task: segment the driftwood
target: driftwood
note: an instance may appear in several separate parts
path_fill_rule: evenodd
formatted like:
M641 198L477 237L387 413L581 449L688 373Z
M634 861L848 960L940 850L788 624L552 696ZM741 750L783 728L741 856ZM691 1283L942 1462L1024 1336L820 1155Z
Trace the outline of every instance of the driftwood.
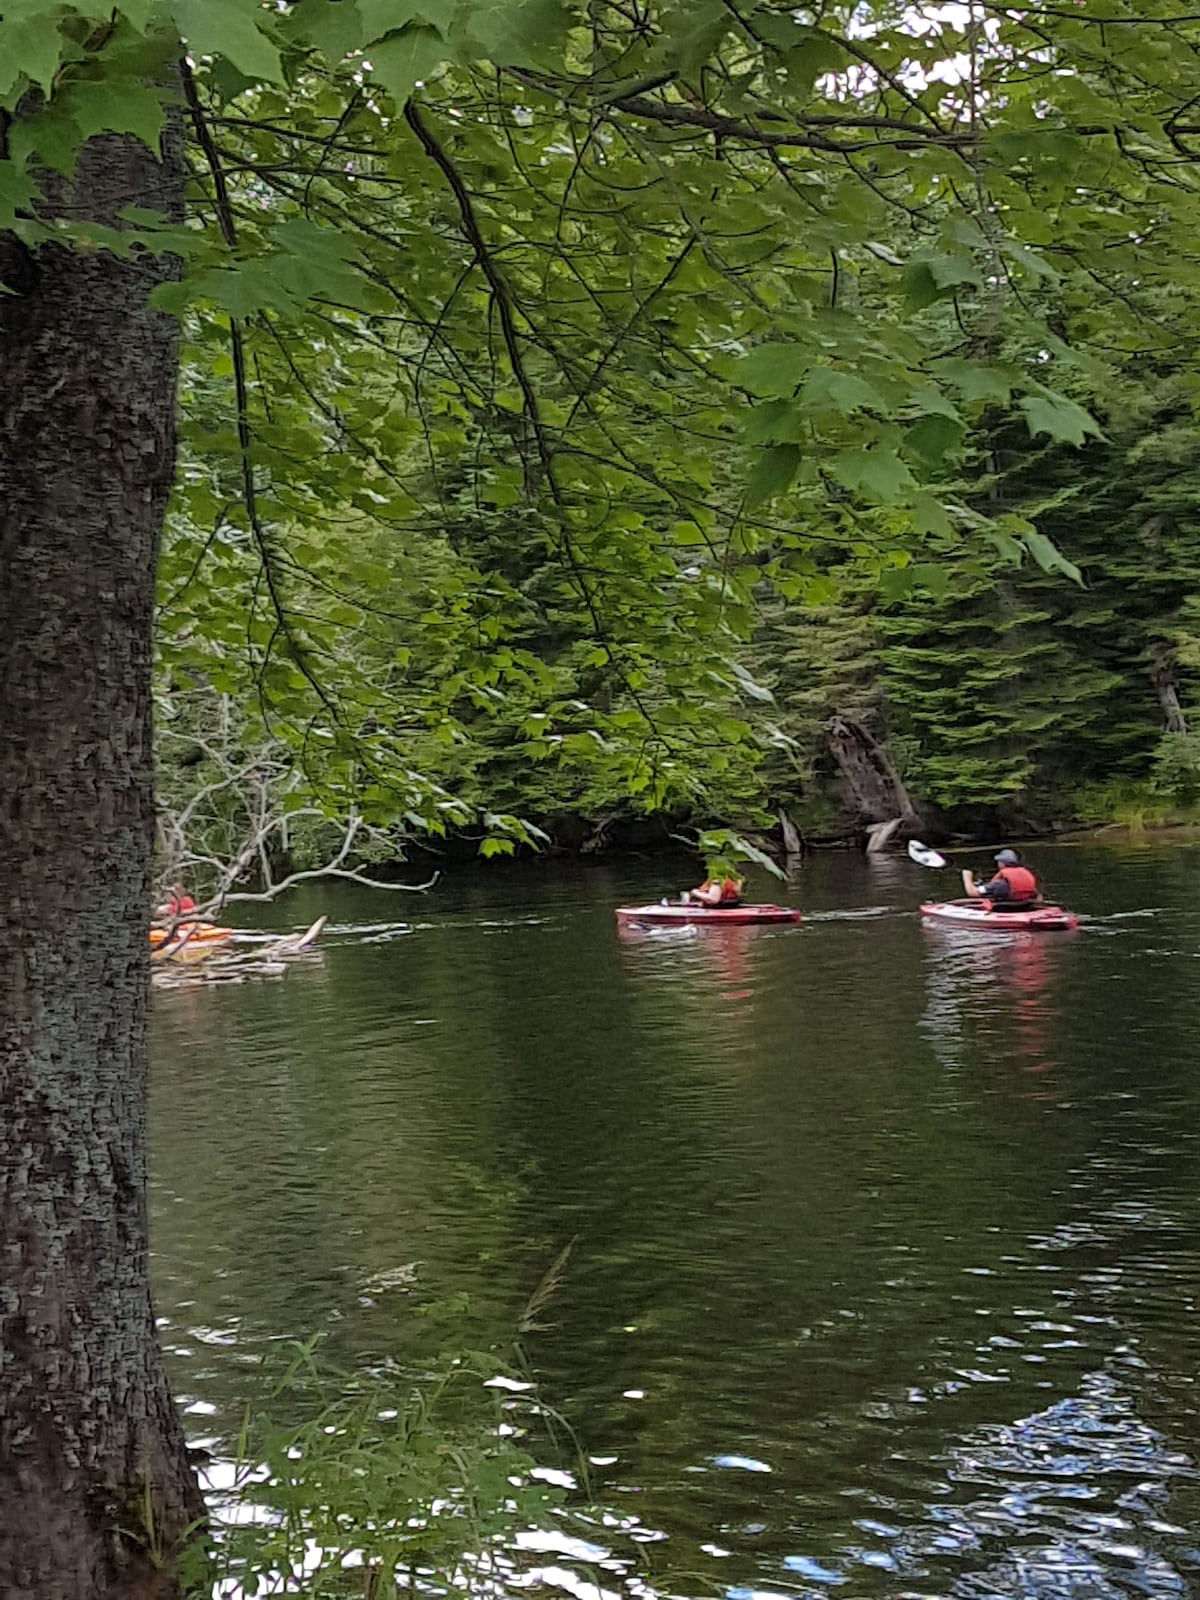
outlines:
M778 814L778 818L785 855L789 858L802 856L804 845L803 838L787 812L781 808Z
M323 916L304 932L265 941L253 949L230 949L231 941L182 945L154 955L153 977L158 986L180 987L213 982L239 982L251 979L283 976L294 959L319 954L314 948L328 918Z
M829 747L848 785L856 811L865 825L895 822L909 828L919 827L920 818L888 753L860 723L840 715L833 718L825 725Z
M874 824L868 828L866 850L868 855L881 853L888 845L902 824L902 818L897 817L888 821Z

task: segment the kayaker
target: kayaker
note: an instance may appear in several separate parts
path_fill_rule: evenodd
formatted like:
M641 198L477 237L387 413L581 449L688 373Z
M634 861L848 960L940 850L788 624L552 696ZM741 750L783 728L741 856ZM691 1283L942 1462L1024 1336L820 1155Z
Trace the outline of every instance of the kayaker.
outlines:
M976 883L973 873L969 869L963 871L963 885L968 897L985 899L994 904L1007 906L1028 905L1038 901L1041 896L1040 886L1034 872L1023 864L1018 853L1010 848L1003 848L994 856L997 872L989 881L981 885Z
M185 890L181 884L175 884L171 889L166 902L157 908L156 914L161 918L175 920L188 916L197 910L197 903Z
M696 903L715 908L732 908L741 904L743 881L730 876L718 878L710 878L697 888L683 893L682 898L683 903Z

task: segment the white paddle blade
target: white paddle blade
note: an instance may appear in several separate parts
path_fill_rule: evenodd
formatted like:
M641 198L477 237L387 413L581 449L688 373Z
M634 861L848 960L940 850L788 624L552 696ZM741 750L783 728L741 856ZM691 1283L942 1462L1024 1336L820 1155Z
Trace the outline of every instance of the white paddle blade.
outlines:
M936 851L915 840L909 840L907 848L910 858L920 866L932 868L943 868L947 864L945 858Z

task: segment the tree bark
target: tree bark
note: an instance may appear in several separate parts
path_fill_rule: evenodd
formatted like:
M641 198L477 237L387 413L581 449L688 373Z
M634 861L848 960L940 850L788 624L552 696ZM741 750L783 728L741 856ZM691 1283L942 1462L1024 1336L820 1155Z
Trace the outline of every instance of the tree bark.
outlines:
M178 326L147 308L147 292L175 270L165 261L43 245L31 254L9 238L0 265L10 291L0 302L0 1600L112 1600L173 1594L172 1560L203 1510L158 1348L149 1288L145 1149L149 899L153 833L151 722L152 621L157 547L174 468ZM172 130L160 162L132 138L106 136L84 146L73 183L53 179L46 212L116 225L128 204L183 215L182 151Z
M904 785L886 751L860 723L839 715L832 718L826 726L829 746L846 780L855 807L862 821L868 825L897 820L908 826L918 826L919 819Z
M1151 648L1151 676L1163 717L1163 730L1169 734L1186 735L1189 727L1178 695L1178 672L1173 652L1164 644Z

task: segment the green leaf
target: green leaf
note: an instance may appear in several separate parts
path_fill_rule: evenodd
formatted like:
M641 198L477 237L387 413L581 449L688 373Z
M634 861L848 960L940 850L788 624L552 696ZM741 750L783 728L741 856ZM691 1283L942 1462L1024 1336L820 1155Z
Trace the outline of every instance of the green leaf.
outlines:
M391 303L386 291L360 272L361 252L357 241L338 229L322 226L304 217L286 218L271 229L268 238L278 248L272 264L274 278L287 295L299 300L322 298L368 312L388 310Z
M963 251L950 252L931 252L920 259L939 290L951 289L964 285L983 287L983 279L979 269L970 255Z
M845 47L830 34L815 27L805 28L792 25L792 33L798 37L798 42L786 49L786 36L780 33L773 42L785 48L782 63L792 90L809 91L818 78L826 74L845 70L848 58Z
M744 428L744 437L748 443L802 443L806 436L807 425L804 410L795 403L782 400L774 400L755 406L748 416Z
M341 230L321 225L305 216L292 216L279 221L271 228L268 237L278 249L332 268L360 258L358 241Z
M69 10L77 16L91 22L106 21L111 17L112 7L99 0L77 0L72 4L60 3L56 0L6 0L3 10L5 20L40 20L44 22L47 18L57 18Z
M731 661L730 666L731 670L744 694L750 699L758 703L775 704L775 696L771 690L758 682L746 668L737 661Z
M759 346L741 358L737 366L737 380L752 394L762 397L787 397L793 394L811 364L811 356L806 348L796 343L772 342Z
M489 858L501 855L512 856L515 852L516 845L513 839L504 837L490 836L482 840L479 847L479 855L485 858Z
M186 280L182 282L168 282L157 285L148 296L148 305L169 315L182 316L190 309L195 299L192 282Z
M921 310L937 302L942 296L942 292L926 261L912 261L904 270L902 280L906 301L912 310Z
M11 159L20 167L36 168L42 166L69 176L73 173L81 142L79 129L69 115L64 114L57 100L51 100L38 113L18 117L11 125L8 134L8 149Z
M1012 565L1020 565L1024 558L1025 548L1017 539L997 528L991 528L986 531L986 537L1004 559Z
M778 862L735 830L722 829L702 832L697 840L697 847L704 854L709 876L727 876L736 872L736 865L741 861L748 861L769 872L778 879L783 880L785 875ZM732 736L736 737L740 725L734 723L730 725Z
M800 465L801 453L799 446L793 443L783 443L761 450L747 484L746 505L748 510L752 510L783 493L790 485Z
M925 588L936 602L942 600L949 589L949 571L944 565L937 563L918 563L909 569L914 583Z
M893 603L907 599L912 592L914 581L913 568L886 568L881 573L879 579L879 589L882 597L886 602Z
M825 409L847 414L860 409L871 409L885 415L892 409L885 397L880 391L858 376L835 368L822 366L813 370L804 383L800 397L803 405L815 409Z
M913 484L912 476L895 451L881 448L849 450L835 458L831 469L834 476L847 488L871 500L887 502L900 498Z
M467 34L482 46L488 58L497 66L521 66L544 57L563 39L573 19L560 0L475 0L467 6L463 25Z
M1027 532L1022 535L1022 541L1041 569L1049 573L1060 572L1071 578L1076 583L1082 585L1082 575L1078 567L1065 558L1049 538L1039 532Z
M734 24L734 18L722 0L689 0L679 6L672 19L673 25L665 50L666 62L684 77L691 77L708 61Z
M1013 369L999 363L976 362L954 358L939 361L937 371L939 376L959 389L966 403L982 401L1007 404L1018 375Z
M1026 270L1032 278L1053 282L1061 282L1061 274L1041 256L1016 239L1006 238L1001 243L1000 248L1003 253Z
M921 536L929 536L948 541L955 536L955 528L945 506L932 495L923 493L913 497L913 524L915 532Z
M911 257L904 271L902 280L907 300L913 309L922 309L951 294L959 287L983 287L983 278L973 259L964 251L927 251Z
M789 89L794 93L807 95L819 77L844 69L848 60L845 49L832 34L805 24L794 10L772 11L766 7L756 8L754 19L754 33L770 45L786 75Z
M989 239L975 218L969 215L958 215L951 217L942 230L943 238L969 250L986 250L989 246Z
M156 0L120 0L116 9L137 32L145 34L158 8Z
M418 83L428 78L447 57L447 46L437 29L412 23L399 33L394 33L370 47L369 56L373 76L391 95L397 107L403 106Z
M958 447L965 432L965 427L961 422L939 414L933 414L922 417L906 431L904 443L905 450L929 466L937 466L948 453Z
M1025 416L1030 435L1034 437L1044 432L1054 439L1082 447L1086 435L1103 438L1100 428L1085 409L1063 396L1046 391L1043 395L1025 395L1018 403Z
M186 307L201 302L210 301L236 319L245 319L265 310L292 311L295 301L279 281L269 262L246 262L235 268L212 268L198 273L181 283L159 284L151 294L150 303L176 315Z
M1055 335L1047 332L1043 336L1045 347L1064 362L1079 369L1095 384L1102 385L1112 381L1112 369L1087 351L1070 345Z
M102 78L69 82L59 98L59 108L70 116L79 130L81 141L103 133L126 133L138 137L154 154L158 153L165 114L160 94L147 86Z
M6 96L23 77L49 93L61 58L62 39L51 17L44 12L39 16L11 20L7 15L0 22L0 96Z
M11 229L16 222L18 212L27 212L34 200L35 186L31 178L22 166L11 160L0 160L0 233Z
M319 50L330 66L335 66L353 51L360 49L364 42L364 29L356 0L300 0L288 12L283 26L288 37L306 39Z
M412 22L435 30L441 38L445 36L449 19L447 6L436 0L357 0L357 8L361 18L361 44L366 46L394 31L399 31Z
M909 397L909 405L916 411L938 415L959 423L962 421L959 411L940 391L927 384L916 387Z
M259 24L268 22L271 14L253 0L171 0L171 11L191 55L223 57L250 79L283 82L283 74L277 49L266 37Z

